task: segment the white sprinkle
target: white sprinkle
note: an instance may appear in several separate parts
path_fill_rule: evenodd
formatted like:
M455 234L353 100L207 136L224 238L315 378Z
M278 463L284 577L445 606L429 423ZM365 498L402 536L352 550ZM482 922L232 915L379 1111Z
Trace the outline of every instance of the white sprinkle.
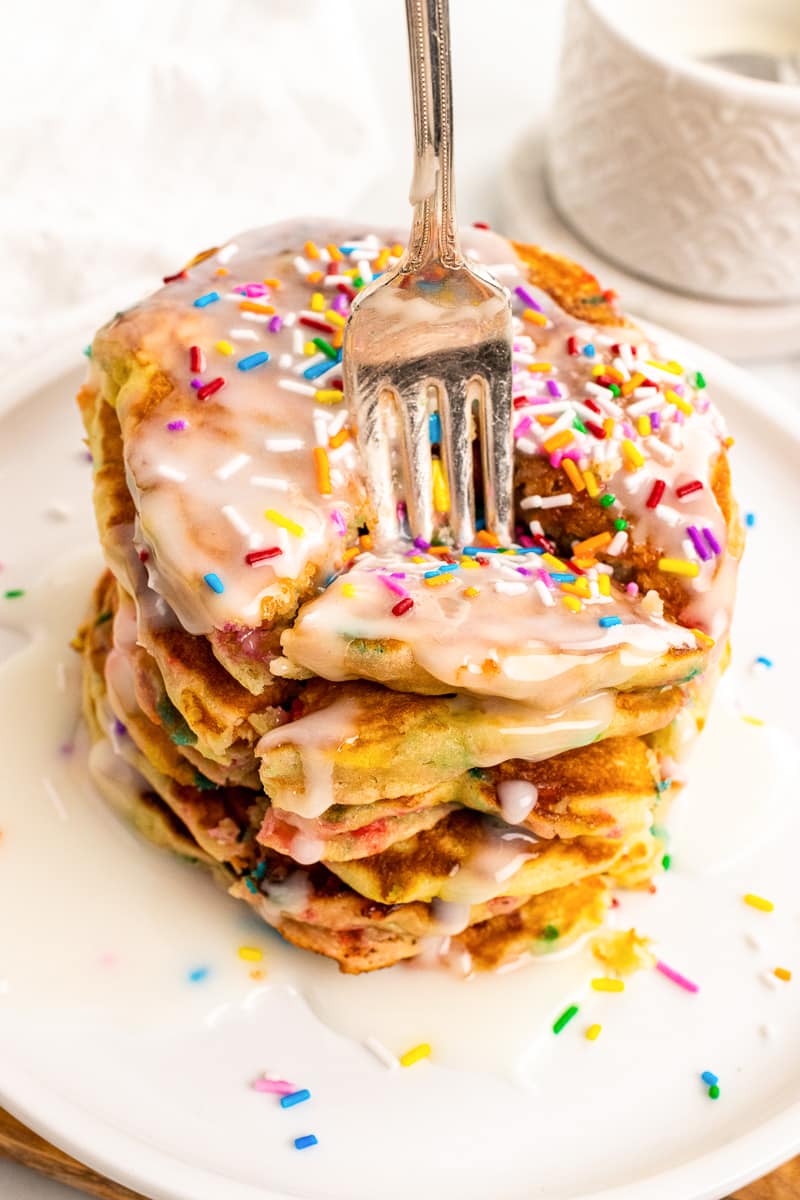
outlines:
M242 453L235 456L222 466L217 469L214 473L217 478L221 480L227 480L243 468L250 460L250 456L246 454Z
M496 581L494 585L496 592L511 596L524 594L527 590L526 584L522 583L514 583L500 579Z
M304 442L302 438L288 436L280 437L265 438L265 448L270 451L279 453L295 451L303 448Z
M329 437L333 438L339 433L346 423L349 415L346 410L336 413L328 429Z
M662 465L667 466L671 466L675 460L675 454L672 449L664 445L658 437L646 437L643 443L648 453Z
M543 509L547 509L571 505L574 498L570 492L542 498L540 506Z
M662 520L671 528L677 526L682 520L681 514L671 507L660 502L655 509L655 513L658 518Z
M277 362L279 368L283 370L287 370L291 368L293 364L293 357L289 352L284 352L279 355Z
M302 356L304 352L305 338L304 332L300 329L294 329L292 336L292 350L295 355Z
M621 357L614 357L612 365L623 375L625 383L631 378L627 367Z
M329 275L326 275L322 281L322 286L327 287L337 286L340 283L344 283L350 286L352 282L350 277L345 275L338 275L333 274Z
M46 777L42 777L42 784L47 795L60 819L64 821L68 820L68 815L62 800L58 792L50 779Z
M294 328L297 318L297 314L294 312L287 312L282 319L283 327L288 328Z
M313 356L303 357L293 368L295 374L302 376L309 367L315 367L329 360L325 354L320 353Z
M321 447L326 447L328 442L328 427L327 418L325 414L321 412L316 412L313 419L316 446Z
M529 521L529 529L532 534L543 536L544 531L540 521L536 519Z
M311 269L307 261L301 256L296 256L293 260L293 264L295 268L301 275L306 276L309 274Z
M760 952L763 948L761 941L756 936L750 932L744 934L744 940L749 947L754 950Z
M654 405L650 398L651 395L657 395L655 389L638 389L633 395L637 395L644 390L648 392L647 396L628 406L627 411L628 417L637 417L646 413L652 412L657 405Z
M46 511L46 515L52 519L60 521L67 521L72 515L72 509L66 504L55 502L50 505Z
M372 281L373 276L370 264L366 259L360 259L357 264L359 273L365 284Z
M619 530L606 548L606 554L613 556L618 556L624 549L627 544L628 538L628 534L626 530Z
M281 378L278 382L278 386L285 390L293 392L301 395L314 396L316 391L315 387L305 382L301 382L295 379L289 377L287 378Z
M263 476L252 476L250 480L251 485L255 486L268 488L275 491L284 492L288 492L290 487L289 481L281 478L275 478Z
M248 329L232 329L229 336L235 340L258 341L258 336L254 330Z
M221 511L229 522L242 536L247 537L252 533L251 527L245 521L234 507L230 505L226 505L222 507Z
M547 586L540 578L534 581L534 587L541 600L544 605L549 607L554 606L555 602L554 598Z
M187 478L186 474L166 464L161 464L158 468L158 473L163 477L176 482L184 482Z
M217 254L217 261L223 265L227 264L230 260L238 251L238 243L232 242L221 248Z
M520 501L520 508L524 511L530 509L540 508L542 503L542 497L539 495L531 495L524 498Z
M779 981L772 971L767 970L761 973L759 977L762 983L771 990L778 988Z
M375 1036L370 1036L365 1039L364 1044L382 1064L390 1070L395 1070L399 1068L399 1061Z

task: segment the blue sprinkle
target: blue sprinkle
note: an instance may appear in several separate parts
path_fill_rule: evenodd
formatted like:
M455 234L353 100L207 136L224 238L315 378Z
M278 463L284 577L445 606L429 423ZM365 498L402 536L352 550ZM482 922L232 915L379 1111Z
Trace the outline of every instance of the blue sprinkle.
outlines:
M338 248L342 254L348 255L352 253L356 250L356 247L351 245L343 245L338 247Z
M672 779L669 779L658 782L656 786L656 790L660 793L662 793L669 789L672 785Z
M472 557L472 556L476 556L482 553L482 549L478 547L471 547L464 547L461 552L464 555Z
M332 369L335 364L327 357L321 362L313 365L304 371L303 375L306 379L313 380L323 374L327 371Z
M245 884L250 892L257 895L258 890L255 884L251 878L246 876L244 880Z
M313 1134L309 1134L294 1139L294 1145L296 1149L301 1150L317 1145L318 1141L317 1137Z
M593 344L590 343L583 347L582 352L586 357L591 358L595 356L596 352L595 348Z
M577 577L575 574L559 572L551 572L551 577L555 582L562 583L574 583Z
M220 299L219 293L216 291L212 291L201 296L194 300L193 304L195 307L202 308Z
M426 572L423 574L423 578L428 579L437 577L441 573L440 568L436 568Z
M432 444L441 443L442 439L442 430L440 417L438 411L429 415L429 437Z
M448 563L446 564L442 564L439 569L439 574L450 573L456 571L460 568L458 563Z
M772 660L765 656L758 656L755 660L756 664L760 664L766 667L771 669L774 665Z
M221 580L217 574L211 571L203 576L204 581L211 590L218 594L224 593L224 586Z
M206 966L200 966L189 971L188 976L189 981L193 983L198 983L203 981L210 975L210 968Z
M261 860L252 873L254 878L260 881L264 878L267 870L267 864L266 860Z
M706 1085L713 1086L717 1085L719 1081L717 1076L712 1071L704 1071L701 1075L701 1079Z
M264 351L260 351L252 354L243 358L237 362L237 367L242 371L248 371L269 361L270 355Z
M92 348L90 344L83 348L82 354L88 358L92 358Z
M539 547L517 547L516 553L521 555L526 554L534 554L541 557L545 552L543 548Z
M485 519L482 517L476 520L475 526L477 531L485 530L486 524Z
M607 616L599 619L598 623L603 629L622 624L620 616Z
M307 1089L301 1089L295 1092L281 1096L280 1101L280 1107L287 1109L310 1099L310 1091Z
M752 512L746 513L744 518L746 527L750 528L754 527L756 523L756 515Z

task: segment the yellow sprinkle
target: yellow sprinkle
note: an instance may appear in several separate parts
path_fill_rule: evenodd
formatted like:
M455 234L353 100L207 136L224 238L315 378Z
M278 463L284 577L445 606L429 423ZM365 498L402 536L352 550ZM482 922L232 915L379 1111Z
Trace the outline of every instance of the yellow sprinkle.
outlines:
M547 319L546 315L531 308L526 308L522 313L522 318L530 323L540 326L547 326Z
M543 442L543 446L546 452L550 454L569 445L575 439L572 430L566 429L547 439Z
M591 372L592 376L595 377L602 375L606 373L606 367L601 364L596 364L592 367Z
M215 347L220 354L230 355L234 353L234 348L231 343L225 340L222 340L217 342Z
M424 584L429 587L438 587L448 583L452 577L450 573L446 573L424 579Z
M481 569L480 564L476 562L471 558L463 558L458 565L463 569L474 569L479 570Z
M450 507L450 499L448 483L444 469L440 460L434 459L432 463L433 496L434 508L439 513L449 512Z
M431 1048L429 1044L425 1043L421 1043L408 1051L399 1058L400 1065L404 1067L409 1067L421 1060L431 1056Z
M666 557L658 560L658 569L665 573L679 575L689 577L696 577L699 573L699 564L685 560L680 560Z
M305 532L303 527L287 517L273 509L267 509L264 514L265 518L277 526L285 529L295 536L302 536Z
M645 381L645 376L637 371L632 375L630 379L622 383L620 390L622 395L626 397L628 396Z
M541 557L542 562L558 571L566 571L566 566L562 560L546 551Z
M328 404L337 403L344 399L344 393L338 389L317 389L314 394L314 398L316 402ZM316 347L313 347L313 343L309 343L313 348L316 353Z
M356 588L354 584L350 583L343 583L341 589L342 595L347 598L353 598L356 594Z
M313 341L306 341L303 348L303 352L305 356L312 356L318 354L318 349Z
M239 310L243 312L249 312L264 315L275 314L275 309L272 305L249 300L244 300L239 303Z
M548 362L540 362L528 364L527 369L533 373L544 373L552 371L552 364Z
M692 415L694 411L693 407L687 400L672 389L665 389L664 395L667 400L678 408L682 412L686 415Z
M323 271L316 270L311 272L307 276L307 281L313 284L319 283L324 277Z
M612 536L610 532L606 531L574 544L573 549L573 558L591 554L609 544L612 540Z
M337 449L349 439L350 435L350 431L347 427L343 427L334 435L329 438L329 447L332 449Z
M322 495L327 495L331 494L330 466L327 451L322 447L315 447L313 453L318 491Z
M742 714L741 718L744 722L753 726L762 727L764 726L765 722L761 719L751 715Z
M684 370L683 366L677 362L673 360L666 362L655 360L647 360L646 365L677 375L682 375Z
M319 292L312 293L312 296L310 302L310 308L312 311L322 313L325 309L325 298L323 294Z
M608 417L603 420L603 428L607 437L611 437L615 428L614 418Z
M390 256L389 248L383 247L374 262L374 272L384 271L388 264L388 260Z
M652 430L650 418L646 413L638 418L637 425L637 430L640 436L645 437L650 436Z
M260 968L256 968L249 971L249 976L252 980L257 981L263 981L266 977L266 972Z
M415 555L410 557L410 561L417 564L426 562L427 561L425 557L420 555Z
M712 649L716 643L714 639L702 631L696 628L691 628L690 632L695 636L701 648Z
M358 268L354 267L352 268L345 269L342 273L348 277L353 278L359 274Z
M330 323L338 327L343 328L346 324L346 318L340 313L339 313L334 310L327 310L324 315L326 320Z
M565 457L562 461L561 466L568 479L577 493L587 489L584 479L573 460Z
M579 577L575 583L570 583L564 582L559 585L561 591L567 594L587 599L591 598L591 593L589 583L587 579L583 577Z
M325 248L333 261L342 261L343 256L338 247L334 244L328 244Z
M583 478L587 492L590 498L595 498L599 495L600 489L595 476L591 470L587 470L583 472Z
M361 552L360 546L353 546L345 551L343 557L345 562L348 562L359 555Z
M263 957L263 953L259 948L248 946L240 946L238 950L238 956L245 961L258 962L262 961Z
M391 256L398 258L402 256L404 252L403 246L399 244L394 244L391 248Z
M576 613L582 610L582 601L576 597L569 595L564 595L562 598L565 606L571 611Z
M306 241L304 245L304 253L308 258L317 259L320 257L319 249L313 241Z
M468 598L473 598L479 594L479 588L472 586L468 586L464 591L464 596Z
M597 580L599 593L604 596L610 596L611 592L611 581L609 575L600 573Z
M616 979L608 977L599 977L592 979L591 984L592 988L596 991L605 992L620 992L624 991L624 981L620 979Z
M745 903L752 907L764 912L771 912L775 909L773 902L754 894L748 893L743 898Z
M777 978L787 982L791 981L792 977L792 972L788 969L781 967L776 967L774 970L774 974Z
M586 1039L592 1041L596 1040L599 1036L602 1030L602 1026L599 1024L592 1024L587 1029L585 1035Z
M622 450L623 456L629 469L636 470L643 466L645 459L641 452L635 444L627 438L622 441Z

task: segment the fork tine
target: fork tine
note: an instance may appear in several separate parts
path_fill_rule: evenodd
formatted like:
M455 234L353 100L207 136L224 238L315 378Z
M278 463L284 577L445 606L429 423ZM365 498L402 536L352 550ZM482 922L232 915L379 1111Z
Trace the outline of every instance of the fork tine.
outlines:
M443 432L443 441L450 498L450 522L451 538L457 546L470 545L475 535L473 464L472 453L470 387L466 379L450 383L447 389L440 389L440 415Z
M513 466L511 352L508 346L508 371L492 372L483 390L483 402L481 406L482 450L486 527L497 535L502 545L509 545L512 539L513 511Z
M351 394L359 399L356 414L359 447L366 471L370 495L377 518L377 525L372 531L376 544L389 544L398 537L400 531L396 502L390 439L388 427L388 406L396 402L395 394L387 388L366 386L360 388L356 377Z
M431 541L433 532L432 478L431 457L428 424L428 409L427 386L424 382L403 388L399 397L399 412L403 435L402 446L406 504L412 536Z

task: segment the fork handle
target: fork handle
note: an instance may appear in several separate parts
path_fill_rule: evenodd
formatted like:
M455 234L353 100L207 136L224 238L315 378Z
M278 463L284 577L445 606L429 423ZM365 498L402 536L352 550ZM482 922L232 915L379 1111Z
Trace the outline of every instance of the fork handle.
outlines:
M438 261L446 267L456 267L463 261L456 232L452 175L452 98L448 0L405 0L409 42L415 142L415 160L410 199L414 207L414 218L408 250L401 270L411 272Z

